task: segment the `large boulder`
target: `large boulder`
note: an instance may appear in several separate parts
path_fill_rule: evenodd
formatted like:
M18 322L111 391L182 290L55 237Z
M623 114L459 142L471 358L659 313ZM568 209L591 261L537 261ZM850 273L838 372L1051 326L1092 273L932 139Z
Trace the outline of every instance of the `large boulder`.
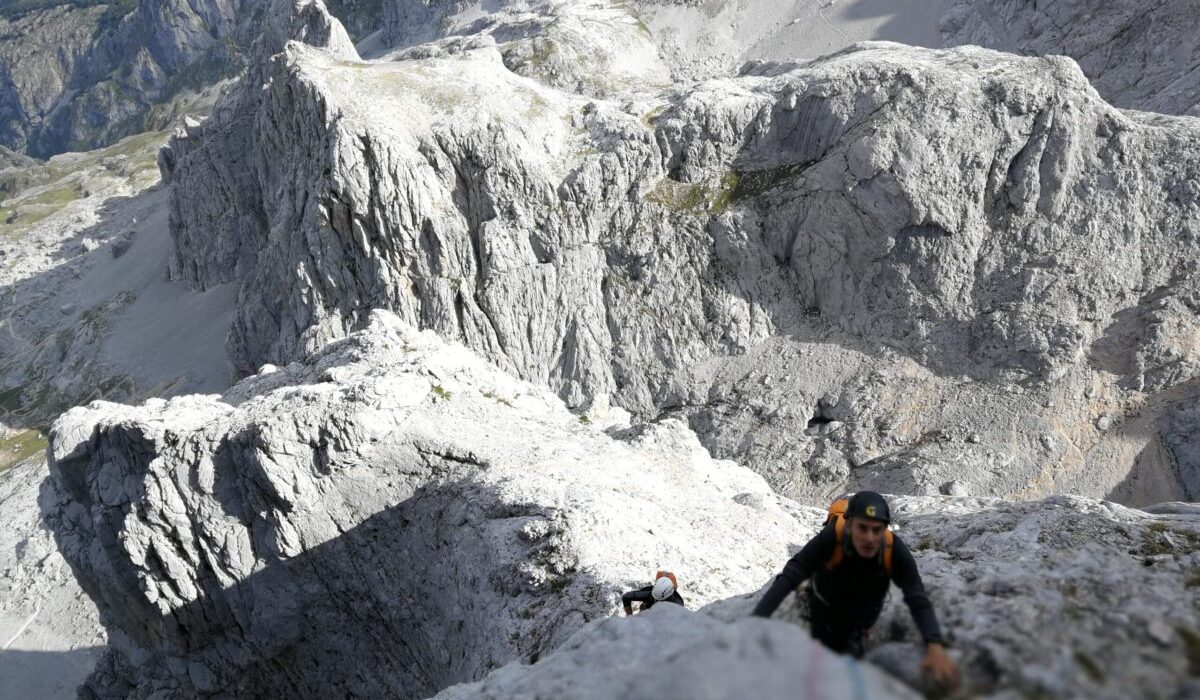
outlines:
M1034 502L999 502L991 500L913 498L897 499L895 512L903 524L902 537L919 552L921 573L939 604L939 614L964 664L969 690L988 697L1011 697L1014 691L1029 696L1108 698L1114 700L1131 697L1194 698L1200 691L1200 595L1200 515L1149 514L1112 503L1074 497L1056 497ZM869 658L911 681L916 679L912 642L917 635L899 595L893 596L877 627L880 646Z
M1151 514L1106 501L1060 496L1037 501L1019 502L975 498L891 497L893 528L911 550L963 677L963 696L1002 699L1037 697L1118 699L1136 697L1191 699L1200 691L1200 599L1195 592L1200 582L1200 514L1182 504L1163 504ZM921 638L898 589L893 589L868 639L866 660L920 689ZM758 593L713 603L704 612L726 621L739 620L752 612ZM773 618L806 626L807 609L799 597L790 596Z
M621 591L644 583L657 567L676 571L689 604L698 605L757 588L819 522L822 515L776 497L761 478L735 464L712 460L682 423L670 421L638 431L616 422L611 438L600 419L583 422L543 389L508 377L468 352L378 312L368 330L336 343L312 360L247 379L225 395L152 401L138 408L99 403L69 411L55 424L51 437L51 474L42 491L42 510L84 590L96 601L114 651L88 686L98 696L327 696L353 694L426 696L449 684L474 680L511 660L535 661L588 621L613 613Z
M589 625L533 667L513 663L489 674L482 682L452 687L435 696L436 700L498 700L551 697L567 700L657 700L663 698L703 698L727 700L750 697L772 700L795 698L852 697L882 700L920 697L875 667L829 652L797 626L749 618L730 623L702 614L663 604L631 619L611 619Z

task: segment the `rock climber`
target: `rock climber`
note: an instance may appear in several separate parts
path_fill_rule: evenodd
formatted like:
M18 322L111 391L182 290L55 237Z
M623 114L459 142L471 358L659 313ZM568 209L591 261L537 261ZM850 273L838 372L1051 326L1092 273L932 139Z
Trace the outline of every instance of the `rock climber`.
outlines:
M653 584L623 594L622 599L625 615L633 615L632 604L636 602L641 603L639 611L645 611L658 602L667 602L684 605L684 601L678 591L677 579L673 573L665 571L658 571L655 575Z
M811 583L805 589L810 615L811 635L834 652L863 656L865 638L880 615L890 582L894 581L903 592L905 601L924 641L925 653L920 665L921 673L951 692L959 686L960 678L956 665L946 652L938 621L910 551L900 538L889 530L890 510L887 502L879 493L860 491L847 500L841 498L831 506L825 527L788 562L758 603L753 614L760 617L770 617L790 591L801 593L799 586L807 580Z

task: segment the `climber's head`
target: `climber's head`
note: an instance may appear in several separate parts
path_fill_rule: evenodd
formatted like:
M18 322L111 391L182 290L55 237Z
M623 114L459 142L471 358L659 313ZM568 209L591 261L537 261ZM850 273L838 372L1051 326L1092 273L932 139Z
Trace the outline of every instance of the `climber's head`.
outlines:
M890 518L890 510L886 501L880 494L870 491L860 491L851 498L847 507L846 516L850 529L851 541L856 552L860 557L869 558L876 556L880 550Z
M658 601L664 601L670 598L676 592L677 582L673 572L658 571L656 573L652 591L653 598Z

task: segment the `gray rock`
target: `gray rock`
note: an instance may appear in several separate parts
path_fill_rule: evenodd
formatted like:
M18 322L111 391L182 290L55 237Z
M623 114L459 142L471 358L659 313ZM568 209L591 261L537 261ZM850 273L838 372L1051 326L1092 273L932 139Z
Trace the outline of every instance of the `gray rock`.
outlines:
M44 158L68 150L85 150L111 144L126 136L159 127L152 122L157 110L190 89L200 89L236 75L245 68L246 55L262 29L261 19L270 0L142 0L132 3L63 2L56 6L0 16L0 64L8 78L0 87L0 104L6 116L0 127L0 143ZM363 3L342 1L338 6L354 19L381 13Z
M145 697L161 692L245 697L379 693L424 697L452 683L471 681L512 660L533 661L559 645L583 624L616 611L620 592L643 583L659 567L676 571L689 604L698 605L758 588L788 556L789 546L814 534L823 514L784 502L757 475L732 463L714 461L678 421L659 422L623 443L580 421L546 390L510 378L469 353L377 311L370 326L304 363L245 380L223 397L193 396L129 407L99 402L67 412L53 427L51 474L43 489L41 507L64 555L99 608L115 655L90 682L95 694Z
M134 242L135 231L129 231L116 238L110 247L111 254L115 258L120 258L131 248Z
M485 698L541 697L549 693L582 700L682 698L795 698L800 689L814 697L916 698L916 694L874 667L829 653L796 626L750 618L731 623L669 605L660 605L629 619L612 619L588 625L557 650L533 666L509 665L497 670L478 683L452 687L434 697L438 700L471 700Z
M1188 573L1144 564L1147 553L1159 551L1162 531L1193 543L1200 542L1200 526L1158 518L1108 502L1062 496L1029 503L937 498L892 498L893 517L901 524L900 535L912 550L942 625L962 665L966 693L998 698L1031 695L1053 686L1058 697L1124 698L1137 695L1150 686L1171 698L1189 683L1189 652L1180 634L1195 634L1200 620L1196 606L1179 604ZM873 635L876 644L916 641L917 635L901 596L892 595ZM903 677L912 676L912 666L901 654L894 662L870 652L868 657Z
M1190 283L1197 244L1180 238L1200 195L1187 188L1199 153L1196 124L1113 110L1100 100L1072 60L1018 58L971 48L937 52L870 43L806 65L761 63L737 77L680 89L664 102L641 105L636 89L624 103L549 88L583 89L544 77L542 86L514 76L495 42L480 42L372 63L293 44L286 47L197 131L174 138L161 163L173 185L172 222L177 254L172 273L202 288L235 280L243 288L229 348L239 372L291 361L358 327L367 309L390 308L407 321L460 340L501 367L548 386L576 408L602 393L641 419L672 411L685 415L713 452L776 475L775 463L804 466L771 479L784 492L821 497L854 485L935 494L939 483L913 471L913 464L963 472L975 492L1071 491L1102 496L1127 487L1131 503L1182 497L1182 486L1162 457L1138 467L1154 476L1134 480L1123 447L1095 444L1088 467L1055 468L1065 453L1012 437L1043 431L1045 420L1090 424L1094 413L1084 399L1046 409L1040 392L1014 391L1001 401L987 385L1032 382L1075 397L1093 380L1084 358L1151 392L1189 376L1196 351L1153 322L1112 329L1106 318L1146 312L1135 290ZM798 376L777 353L760 375L800 377L766 386L737 371L741 357L780 342L818 342L822 369ZM779 409L829 393L845 397L834 416L846 429L803 437L807 424ZM1004 470L936 439L948 425L965 425L1006 449ZM894 354L877 378L860 349L882 345ZM817 459L817 443L827 442L845 461ZM992 404L987 415L966 407L978 400ZM872 465L854 474L838 464Z
M1144 506L1140 509L1148 513L1163 515L1177 515L1200 516L1200 504L1196 503L1175 502Z
M1018 54L1061 54L1075 58L1100 93L1116 106L1173 114L1194 114L1200 102L1200 45L1193 39L1189 22L1195 18L1197 8L1192 0L1165 0L1148 12L1144 4L1124 1L1098 2L1083 0L1032 5L1010 0L959 0L943 17L940 28L947 45L974 44Z

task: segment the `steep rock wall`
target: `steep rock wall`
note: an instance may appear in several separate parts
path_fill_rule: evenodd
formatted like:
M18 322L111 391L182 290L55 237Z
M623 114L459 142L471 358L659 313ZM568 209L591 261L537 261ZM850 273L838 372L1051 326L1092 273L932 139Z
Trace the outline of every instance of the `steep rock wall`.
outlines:
M945 488L913 475L912 457L943 442L950 428L1001 448L1012 462L999 472L992 456L971 456L965 485L991 493L1042 493L1099 473L1086 492L1147 502L1176 498L1190 478L1168 452L1147 462L1153 486L1122 486L1146 437L1106 442L1103 415L1146 415L1153 443L1175 405L1151 392L1193 392L1196 316L1187 302L1198 246L1200 131L1192 121L1120 112L1103 103L1070 59L1024 59L971 48L935 52L882 44L860 46L808 65L750 64L739 77L612 102L563 93L513 74L499 49L485 41L422 58L409 52L369 63L292 44L270 61L261 90L244 92L203 125L177 138L163 160L173 188L174 273L201 287L240 279L239 313L228 346L240 372L297 358L356 327L369 309L382 307L465 344L525 379L549 385L574 407L605 397L643 416L673 410L687 416L716 453L745 460L791 493L833 492L850 483L888 483L903 491ZM801 377L773 358L762 391L721 373L774 339L815 352ZM893 376L914 376L922 404L941 405L940 414L897 405L912 393L882 391ZM731 415L718 404L739 394L738 414L762 392L774 395L752 415ZM984 419L953 408L978 399L1008 404ZM993 399L992 383L1029 387L1029 396ZM847 426L836 435L803 436L807 428L833 422ZM947 470L962 470L961 448L949 447Z
M534 661L586 622L615 610L619 595L663 567L677 572L687 599L696 605L757 588L796 542L812 533L821 516L776 497L761 478L733 463L713 461L683 425L670 421L615 441L595 424L584 424L543 389L510 378L466 351L378 311L370 328L332 345L306 363L263 373L236 386L224 397L187 397L133 408L101 403L67 412L51 434L51 476L42 488L42 510L84 590L97 602L114 652L89 685L101 697L156 697L155 693L228 697L370 694L424 697L454 682L470 681L513 659Z

